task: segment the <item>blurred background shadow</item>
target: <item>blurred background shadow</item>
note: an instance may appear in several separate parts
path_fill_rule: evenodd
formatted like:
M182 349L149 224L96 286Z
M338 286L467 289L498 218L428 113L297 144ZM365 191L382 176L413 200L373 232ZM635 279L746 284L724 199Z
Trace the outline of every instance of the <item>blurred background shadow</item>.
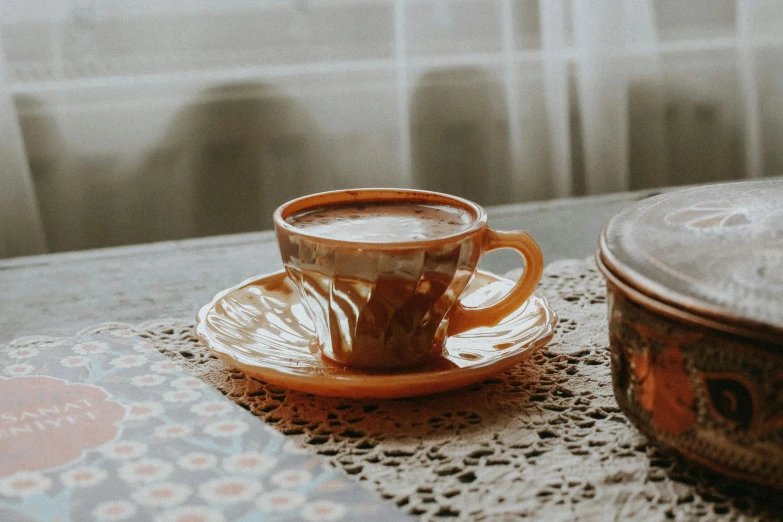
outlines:
M512 164L508 131L508 113L503 86L487 70L477 67L461 67L426 72L420 78L411 96L411 143L413 182L416 187L460 196L487 205L511 202L513 198L511 190Z
M327 169L315 124L304 107L283 95L272 86L256 83L220 85L203 91L198 98L175 116L158 148L137 167L134 183L141 187L140 202L145 214L156 218L146 220L146 227L138 229L143 238L155 240L243 232L269 228L271 212L283 202L306 193L317 173L316 168ZM169 206L156 204L163 193L171 199Z
M16 97L17 107L26 114L22 126L22 134L28 146L30 163L49 249L56 251L252 231L271 227L271 212L281 203L304 194L319 185L318 178L330 169L315 123L306 109L271 86L258 83L239 83L218 86L204 90L176 114L152 149L138 159L124 157L121 151L103 156L68 143L57 120L40 100L28 95Z
M724 182L743 178L746 174L746 161L741 116L735 108L738 95L727 100L717 100L710 96L692 92L679 86L670 86L665 90L655 83L633 82L628 86L628 137L629 185L632 190L675 185L686 185L703 183L707 180L714 182Z
M94 247L119 243L112 241L111 226L113 219L110 199L116 190L108 185L117 175L115 163L110 158L83 154L78 146L71 145L62 131L56 117L49 109L46 103L34 96L26 94L15 97L16 106L28 117L20 119L21 130L28 156L31 174L34 184L48 249L53 252Z

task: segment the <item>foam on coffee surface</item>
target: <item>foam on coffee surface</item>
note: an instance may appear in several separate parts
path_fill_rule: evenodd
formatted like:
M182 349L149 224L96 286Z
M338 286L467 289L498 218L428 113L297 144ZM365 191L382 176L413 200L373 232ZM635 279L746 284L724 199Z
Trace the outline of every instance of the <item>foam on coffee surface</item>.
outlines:
M362 202L364 203L334 205L311 209L294 214L285 219L288 223L313 235L341 240L377 243L385 243L432 239L450 236L468 229L475 219L470 212L464 209L445 205L411 202Z

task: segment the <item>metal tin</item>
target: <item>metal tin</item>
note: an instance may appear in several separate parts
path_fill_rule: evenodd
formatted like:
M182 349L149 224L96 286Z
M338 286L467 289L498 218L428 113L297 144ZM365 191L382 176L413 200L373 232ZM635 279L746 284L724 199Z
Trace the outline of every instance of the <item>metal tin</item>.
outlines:
M596 258L599 268L606 278L609 309L609 327L614 391L620 408L644 434L714 469L739 478L783 489L783 179L692 188L646 199L614 217L602 233Z

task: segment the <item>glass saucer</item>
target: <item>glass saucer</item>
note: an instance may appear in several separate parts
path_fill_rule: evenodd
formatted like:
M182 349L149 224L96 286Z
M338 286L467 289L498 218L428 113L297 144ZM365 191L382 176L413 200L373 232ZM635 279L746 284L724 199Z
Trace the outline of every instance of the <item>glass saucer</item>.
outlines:
M354 398L400 398L441 392L477 382L500 372L528 358L552 338L558 317L543 296L534 293L526 303L496 326L478 328L447 338L444 355L425 365L401 371L380 373L342 367L324 359L318 351L313 326L297 291L284 272L258 276L220 293L198 312L196 336L220 359L250 376L269 383L312 394ZM470 307L481 307L496 300L513 286L513 282L484 271L478 271L463 297L463 303Z

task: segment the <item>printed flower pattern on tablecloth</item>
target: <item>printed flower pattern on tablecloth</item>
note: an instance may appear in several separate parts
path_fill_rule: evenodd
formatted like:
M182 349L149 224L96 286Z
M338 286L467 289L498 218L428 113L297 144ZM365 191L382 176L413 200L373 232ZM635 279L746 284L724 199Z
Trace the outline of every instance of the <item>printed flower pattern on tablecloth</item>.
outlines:
M138 489L132 494L132 498L140 505L150 507L174 507L184 502L192 493L192 488L184 484L163 482L154 484Z
M15 348L17 349L8 350L7 355L13 359L28 359L37 356L39 352L37 349L30 347Z
M192 402L201 398L203 396L199 392L187 389L179 389L166 392L162 395L163 401L171 403L177 403Z
M136 514L137 510L136 506L132 503L126 500L117 500L100 503L91 511L94 518L100 521L117 521L126 520Z
M35 368L33 365L26 363L15 363L17 364L12 364L5 367L5 373L12 376L19 376L28 375L34 372Z
M263 489L263 485L260 481L250 478L229 476L210 480L201 485L198 493L201 498L211 503L228 504L233 504L252 501Z
M217 421L207 425L203 430L205 434L215 437L232 437L241 435L248 431L249 425L243 421L233 420L227 420L223 421Z
M145 355L137 354L128 354L112 359L110 362L111 365L120 368L131 368L143 365L149 361Z
M72 351L77 354L82 355L93 355L98 354L105 353L109 351L109 345L104 342L85 342L76 344L72 347Z
M223 522L242 519L263 520L274 516L289 520L360 520L359 507L372 501L344 503L349 484L334 477L337 472L319 463L303 445L289 439L256 419L195 377L187 375L175 362L163 358L149 341L138 339L132 330L117 330L110 333L32 347L10 348L0 373L17 378L0 381L49 380L79 394L77 399L88 398L90 405L108 403L112 409L113 430L105 430L106 437L74 453L65 441L49 448L49 454L69 456L58 465L34 471L18 471L0 479L0 501L21 519L58 518L76 520L150 520L186 522ZM55 415L40 425L48 427L72 426L74 412L107 415L96 409L79 410L63 401L56 410L51 404L35 405L34 415ZM85 424L84 436L95 438L100 431ZM56 440L56 432L45 431L43 441ZM82 440L70 433L68 441ZM7 393L0 394L0 408ZM21 469L16 465L5 473Z
M94 486L101 483L108 475L107 471L101 468L95 467L78 467L64 472L60 474L60 480L65 487L87 487Z
M190 471L199 471L214 468L218 462L218 458L211 454L200 452L192 452L180 457L177 461L177 465L181 467L182 469Z
M138 402L127 405L127 410L126 419L133 420L144 420L164 414L164 407L160 403L152 402Z
M293 469L291 470L286 470L272 475L271 482L275 485L282 488L293 489L299 488L311 482L312 478L312 474L306 470Z
M344 517L346 511L345 506L339 503L327 500L321 500L305 504L300 511L302 518L308 521L319 522L330 522L339 520Z
M278 490L262 494L256 501L256 506L263 512L286 512L296 509L306 501L306 496L301 493L285 490Z
M206 383L197 378L193 377L182 377L172 380L170 384L172 387L184 389L202 389L207 387Z
M121 441L112 444L108 444L101 447L101 452L108 458L114 460L125 461L134 459L143 456L147 451L148 445L134 441Z
M172 463L159 459L145 459L140 461L130 462L123 465L118 469L118 476L126 482L134 484L141 483L151 483L167 479L171 474L174 468Z
M109 334L115 337L123 339L130 338L134 339L138 338L138 334L133 331L134 330L128 329L117 329L109 332Z
M322 483L318 485L318 490L320 491L332 493L340 491L346 488L347 486L346 482L339 480L330 480Z
M229 473L234 474L249 474L256 475L263 474L274 468L277 462L277 459L268 455L257 452L246 452L239 454L230 456L225 458L222 463L223 469Z
M205 506L186 506L167 511L155 518L155 522L224 522L228 519L219 511Z
M60 361L63 366L71 368L76 367L81 367L86 366L90 363L90 359L88 356L80 355L72 355L64 358Z
M204 402L192 405L189 409L190 412L200 416L208 417L209 416L217 416L229 413L233 409L231 405L225 401L211 401L209 402Z
M177 364L172 361L168 360L164 360L153 363L148 367L152 371L165 374L178 374L182 372L182 370Z
M162 375L158 374L144 374L133 377L130 381L132 385L141 387L144 386L158 386L166 381L166 377Z
M154 346L150 343L146 341L142 341L134 344L132 348L135 351L144 354L150 353L151 350L154 350Z
M171 424L169 425L158 426L153 432L156 437L167 439L181 438L191 433L192 429L188 424Z
M11 497L26 497L45 492L52 486L52 479L38 472L32 472L20 471L0 480L0 495Z

